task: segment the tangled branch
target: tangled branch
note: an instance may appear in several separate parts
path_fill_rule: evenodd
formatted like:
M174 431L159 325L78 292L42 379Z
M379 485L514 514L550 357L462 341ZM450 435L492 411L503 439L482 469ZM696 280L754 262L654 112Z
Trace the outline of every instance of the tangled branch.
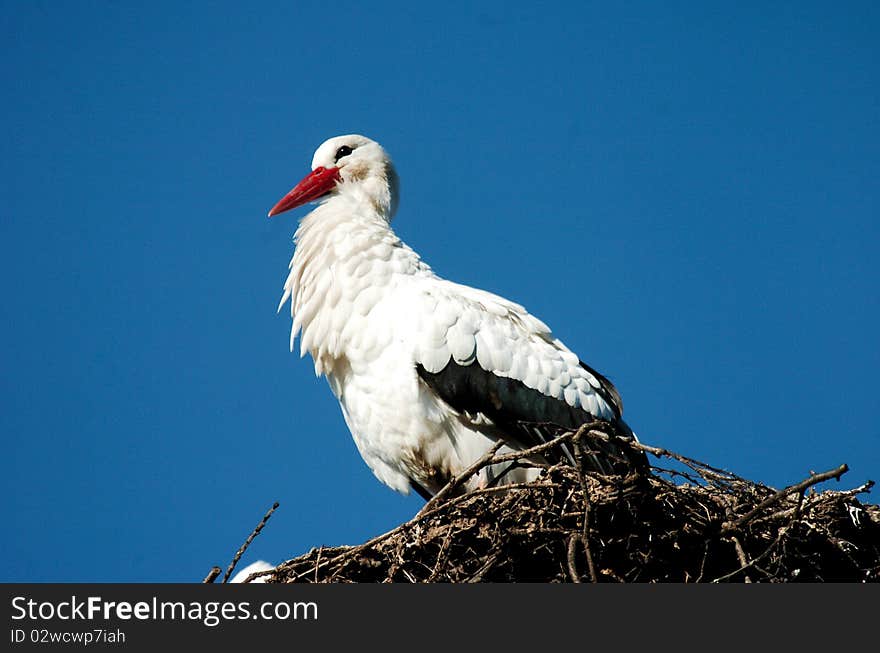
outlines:
M413 519L360 545L348 547L320 547L270 570L252 574L248 580L267 575L269 582L468 582L491 581L613 582L838 581L880 581L880 509L856 498L871 490L871 480L851 490L814 492L814 486L841 477L849 471L845 465L811 476L780 491L666 449L637 442L629 445L671 465L609 477L585 470L581 460L590 443L601 443L617 437L612 425L598 420L532 449L500 455L496 446L436 494ZM575 452L575 464L544 465L542 474L532 482L460 492L467 480L486 466L525 460L564 446Z

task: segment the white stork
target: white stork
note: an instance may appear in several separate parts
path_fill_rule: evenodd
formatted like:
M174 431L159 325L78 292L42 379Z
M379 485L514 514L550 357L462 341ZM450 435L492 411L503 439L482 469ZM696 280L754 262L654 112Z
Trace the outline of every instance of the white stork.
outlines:
M279 309L290 299L292 320L290 346L300 333L300 355L311 354L317 375L326 376L362 457L381 482L406 495L413 488L426 499L439 491L450 478L468 468L500 439L505 441L501 451L521 450L597 417L613 422L629 437L635 437L621 419L622 403L612 383L585 364L523 307L496 295L442 279L390 228L398 203L399 180L389 156L378 143L358 134L327 139L315 152L310 173L270 210L270 217L317 199L319 205L302 219L294 238L295 248ZM533 479L538 473L534 467L489 467L465 484L465 489ZM620 446L609 445L591 458L594 470L612 472L611 457L630 457Z

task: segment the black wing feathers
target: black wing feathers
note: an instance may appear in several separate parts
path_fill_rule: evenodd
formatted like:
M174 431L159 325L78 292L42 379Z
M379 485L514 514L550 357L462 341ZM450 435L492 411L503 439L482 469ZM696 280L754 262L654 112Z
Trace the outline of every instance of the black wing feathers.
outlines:
M574 430L593 419L592 415L583 409L570 406L565 402L528 387L519 380L501 377L483 369L476 363L466 366L459 365L452 360L438 373L429 372L419 363L416 367L419 377L455 411L472 414L481 413L491 420L497 429L525 448L543 443L566 431ZM606 474L615 473L614 461L628 461L630 456L618 446L609 443L587 458L587 464L595 470ZM615 410L619 417L621 403L618 393L606 378L584 365L600 382L602 389L599 393ZM623 434L632 434L621 420ZM571 459L570 453L566 451L566 456Z

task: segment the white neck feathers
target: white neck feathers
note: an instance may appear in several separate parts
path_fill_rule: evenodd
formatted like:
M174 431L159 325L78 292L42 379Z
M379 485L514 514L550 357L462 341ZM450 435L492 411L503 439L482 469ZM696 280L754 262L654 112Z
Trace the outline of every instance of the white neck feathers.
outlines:
M369 337L367 317L398 277L431 271L396 235L389 224L395 192L374 194L361 183L348 190L342 185L340 190L303 218L294 238L295 248L279 309L290 298L293 321L290 339L291 351L297 332L301 334L300 355L312 354L317 374L329 374L339 359L358 355L358 343Z

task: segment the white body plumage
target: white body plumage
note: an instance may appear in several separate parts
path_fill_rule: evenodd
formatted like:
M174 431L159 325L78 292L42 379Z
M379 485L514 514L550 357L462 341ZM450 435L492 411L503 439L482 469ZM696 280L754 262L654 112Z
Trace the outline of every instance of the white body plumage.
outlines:
M439 278L392 230L390 222L397 205L397 178L388 155L372 140L352 134L328 139L315 153L311 173L269 215L318 198L322 203L303 218L295 236L295 249L281 302L291 301L291 350L299 333L301 355L311 354L317 374L326 376L363 459L382 482L404 494L414 487L424 494L434 494L451 476L464 470L501 437L511 450L523 447L522 439L500 427L498 411L507 411L512 401L534 391L537 412L547 399L602 419L615 420L620 418L619 398L608 381L587 367L538 320L520 306L501 297ZM468 395L467 405L443 390L434 379L447 368L490 375L482 380L510 379L515 397L489 388L486 397ZM525 480L535 475L534 468L506 470L502 482ZM500 470L487 470L468 484L472 487L487 483ZM517 417L532 409L517 406ZM479 410L479 401L486 401L486 410Z

